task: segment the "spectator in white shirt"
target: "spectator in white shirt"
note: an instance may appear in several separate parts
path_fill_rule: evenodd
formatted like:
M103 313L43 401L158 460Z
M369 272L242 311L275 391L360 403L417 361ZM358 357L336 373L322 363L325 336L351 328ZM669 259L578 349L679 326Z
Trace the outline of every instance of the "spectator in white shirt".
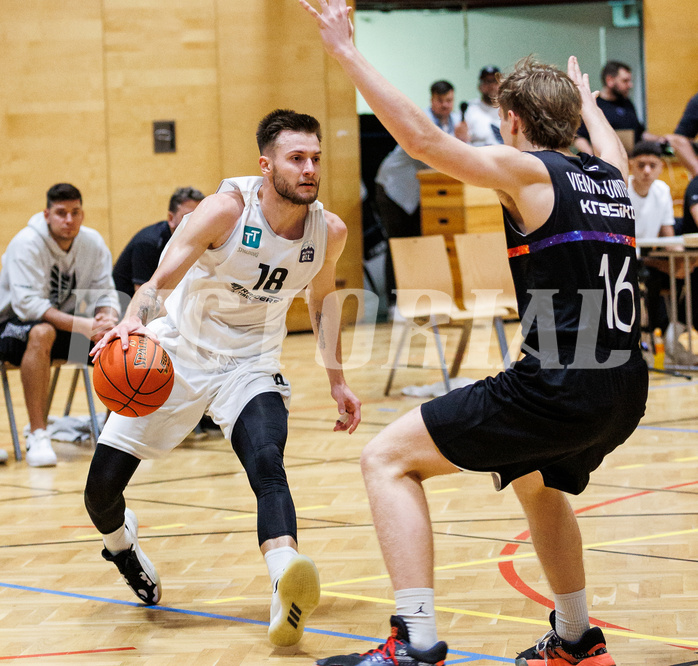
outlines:
M648 239L675 235L674 222L673 201L669 186L659 179L663 166L661 147L657 142L641 141L636 144L630 156L629 167L630 174L628 188L629 193L636 215L635 223L637 239ZM668 270L668 260L654 257L642 257L644 280L647 291L646 304L650 328L665 331L669 323L664 300L661 295L661 291L669 289ZM676 249L682 249L679 244Z
M500 69L495 66L486 66L480 71L478 88L481 96L469 102L465 117L465 121L468 127L470 137L469 143L474 146L496 145L502 143L499 114L496 100L498 94Z

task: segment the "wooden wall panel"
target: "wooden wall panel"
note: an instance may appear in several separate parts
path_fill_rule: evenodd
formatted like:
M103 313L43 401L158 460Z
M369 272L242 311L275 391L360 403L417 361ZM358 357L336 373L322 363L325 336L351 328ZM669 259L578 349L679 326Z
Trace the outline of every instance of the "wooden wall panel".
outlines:
M26 223L31 215L45 208L45 191L56 182L71 182L82 191L86 214L85 223L103 233L108 231L108 198L107 193L105 123L101 7L97 1L71 0L57 3L52 0L3 0L0 27L0 60L2 67L0 86L0 168L2 223L0 227L0 247L3 251L9 241Z
M643 12L648 129L657 134L665 134L673 132L687 102L698 90L698 6L697 0L643 0Z
M326 207L344 219L351 232L338 272L338 286L359 289L363 286L358 123L354 88L335 63L325 56L312 21L293 0L67 0L58 4L49 0L4 0L0 32L0 58L4 65L0 84L0 177L3 184L0 202L4 215L0 243L3 248L34 212L43 209L45 190L56 181L71 181L84 192L86 223L102 232L115 258L136 231L165 217L168 200L175 187L192 184L208 195L224 177L259 173L255 131L260 118L275 108L287 107L316 116L323 126L323 174L320 196ZM154 154L151 123L158 120L176 121L177 152ZM308 328L307 317L295 308L290 329Z
M327 209L339 215L349 226L349 239L338 269L337 281L340 288L363 288L358 119L354 87L336 64L324 54L315 24L301 9L296 0L249 0L243 3L218 0L218 29L223 168L225 177L259 173L258 151L254 137L257 123L265 114L277 108L288 108L315 116L321 123L323 134L323 166L320 199ZM289 330L307 329L309 325L304 304L297 302L289 315ZM346 320L354 315L348 310Z
M192 185L209 195L220 181L219 129L215 15L214 0L150 0L146 3L135 0L104 0L104 18L107 115L107 132L109 139L109 176L112 231L110 241L115 257L137 230L165 218L170 195L177 186ZM154 154L152 121L174 120L176 124L176 152Z

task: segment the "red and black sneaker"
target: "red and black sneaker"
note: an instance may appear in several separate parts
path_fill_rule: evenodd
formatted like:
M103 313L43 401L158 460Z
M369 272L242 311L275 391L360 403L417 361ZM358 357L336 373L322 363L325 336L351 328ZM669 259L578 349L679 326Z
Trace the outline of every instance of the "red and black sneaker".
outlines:
M419 650L410 645L408 629L403 619L399 616L391 616L390 621L392 630L391 635L384 644L363 654L354 653L347 655L340 655L318 660L315 666L443 666L448 651L447 644L441 640L427 650Z
M536 645L518 655L514 666L568 666L568 664L586 666L616 666L612 656L607 652L605 638L601 629L597 627L593 627L587 630L577 642L571 642L563 639L555 632L555 611L552 611L549 618L552 629L540 639Z

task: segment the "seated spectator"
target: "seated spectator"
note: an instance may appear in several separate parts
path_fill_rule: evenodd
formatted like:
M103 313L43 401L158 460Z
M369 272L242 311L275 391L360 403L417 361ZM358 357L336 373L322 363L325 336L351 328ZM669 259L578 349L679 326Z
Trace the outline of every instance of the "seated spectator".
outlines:
M689 183L685 191L683 209L683 214L682 233L686 234L691 233L698 233L698 174Z
M629 195L635 210L636 239L641 239L674 236L674 225L673 202L669 186L665 182L658 180L663 168L661 146L656 142L644 141L637 143L631 154L629 165L630 174L628 187ZM669 322L661 291L669 288L668 277L668 263L665 258L643 257L645 287L647 291L646 302L650 330L658 328L665 332Z
M68 359L87 362L90 341L97 341L118 322L118 302L111 274L111 253L97 231L83 226L84 213L80 191L70 184L60 183L48 189L46 209L31 217L27 225L11 240L3 257L0 275L0 359L19 366L29 420L30 432L26 440L27 462L31 467L55 466L57 459L46 431L51 364L54 359Z
M151 278L157 267L162 250L185 215L193 211L204 196L199 190L191 187L180 187L174 191L169 202L167 219L141 229L129 242L120 255L113 269L114 283L122 301L122 311L125 311L127 305L137 289Z
M426 164L409 156L398 144L381 162L375 179L376 189L376 204L388 237L407 237L421 235L420 206L420 187L416 172L428 168ZM454 110L454 89L452 84L447 81L437 81L431 85L431 103L426 112L436 125L444 131L464 141L469 139L467 125ZM386 288L389 302L394 303L395 282L390 252L388 247L385 270Z
M698 177L698 156L696 153L696 146L692 141L698 134L698 93L688 101L682 116L673 134L667 137L679 159L689 172L692 178Z
M628 97L633 86L631 67L627 64L617 61L608 61L602 70L601 75L602 88L597 99L597 103L614 130L633 130L635 143L642 140L649 141L658 141L659 137L647 132L644 125L638 117L634 104ZM582 122L574 143L575 147L582 152L593 154L588 131Z
M469 102L464 118L468 127L470 144L476 146L494 145L502 143L500 128L499 110L496 101L499 88L499 76L500 70L495 66L487 66L480 71L478 88L481 96Z

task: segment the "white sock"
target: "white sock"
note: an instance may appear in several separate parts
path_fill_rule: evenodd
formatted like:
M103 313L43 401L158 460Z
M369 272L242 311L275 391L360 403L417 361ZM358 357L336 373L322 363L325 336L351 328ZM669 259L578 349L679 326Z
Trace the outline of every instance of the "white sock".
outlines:
M289 546L285 546L267 551L264 555L272 584L273 586L279 578L290 561L298 553L295 549Z
M574 642L578 641L589 628L589 619L587 602L585 588L576 592L558 595L554 593L555 609L555 631L562 638L567 641Z
M103 540L105 548L113 555L117 554L119 552L129 549L132 543L127 534L124 523L123 525L113 532L108 534L103 534Z
M412 588L395 591L396 614L403 618L408 627L410 644L419 650L425 650L431 648L437 641L434 606L434 590L430 588Z

